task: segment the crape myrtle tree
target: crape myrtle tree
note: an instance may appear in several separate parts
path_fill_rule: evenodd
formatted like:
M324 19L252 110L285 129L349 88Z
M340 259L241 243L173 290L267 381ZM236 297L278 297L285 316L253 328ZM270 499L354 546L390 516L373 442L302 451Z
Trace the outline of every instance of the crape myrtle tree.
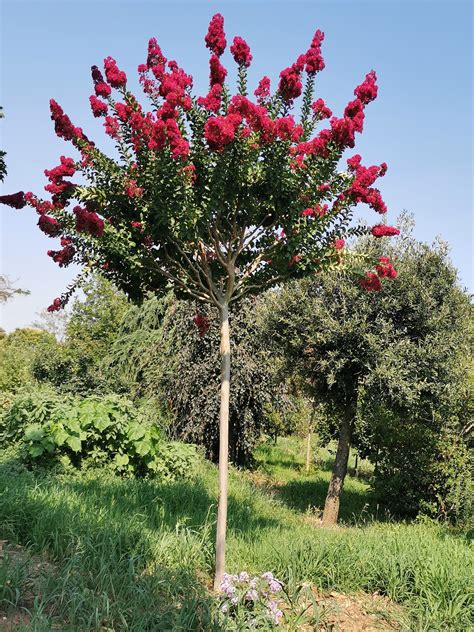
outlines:
M224 570L227 502L229 387L230 365L229 305L249 293L255 294L284 281L338 265L345 239L364 230L351 224L355 204L365 202L381 215L387 211L379 190L371 185L386 172L386 165L363 167L359 156L349 160L349 171L338 171L338 163L345 149L354 147L356 133L362 132L366 107L377 95L376 74L372 70L355 90L355 98L347 106L342 117L334 117L322 99L312 100L316 74L324 68L321 46L325 34L317 30L307 52L281 72L276 90L271 91L269 77L263 77L251 98L247 86L247 70L253 58L248 45L241 37L235 37L229 51L238 66L238 90L233 96L226 82L227 71L220 60L227 46L222 15L213 16L204 42L211 51L209 93L197 98L191 94L192 77L164 55L155 38L150 40L146 62L138 67L140 82L151 106L147 112L128 88L126 74L110 56L104 60L105 78L97 66L92 67L94 94L89 98L94 117L104 117L105 132L116 142L117 156L108 158L69 118L55 100L49 102L57 136L72 142L80 158L61 157L59 165L45 172L50 201L23 191L0 199L16 209L28 204L39 213L38 227L49 236L61 238L61 247L47 253L60 267L75 262L89 270L98 269L137 302L149 291L159 294L172 288L177 295L211 304L219 312L222 368L220 399L219 494L217 525L215 587L219 586ZM380 288L379 276L371 269L361 283L368 289ZM50 309L61 309L74 289L73 283L63 295L55 299ZM301 95L301 114L298 122L290 112ZM70 180L79 172L84 177L80 184ZM315 130L324 119L330 119L327 128ZM197 324L205 330L204 316Z

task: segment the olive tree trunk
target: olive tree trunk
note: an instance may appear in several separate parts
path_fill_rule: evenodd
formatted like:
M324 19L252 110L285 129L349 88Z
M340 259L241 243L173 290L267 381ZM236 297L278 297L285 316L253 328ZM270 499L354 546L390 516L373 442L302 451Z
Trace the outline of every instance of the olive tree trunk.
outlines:
M311 428L308 432L306 442L306 450L305 469L306 473L309 473L311 464L311 443L312 433Z
M340 504L340 498L347 470L350 447L351 441L352 425L354 413L352 406L347 406L340 424L338 441L336 454L324 509L322 520L323 525L333 525L337 523Z
M228 484L228 455L229 433L230 363L230 345L228 304L224 303L220 308L220 331L221 379L220 402L219 437L219 463L218 467L219 477L219 486L216 543L215 575L214 580L214 590L219 591L225 569L225 557L227 514Z

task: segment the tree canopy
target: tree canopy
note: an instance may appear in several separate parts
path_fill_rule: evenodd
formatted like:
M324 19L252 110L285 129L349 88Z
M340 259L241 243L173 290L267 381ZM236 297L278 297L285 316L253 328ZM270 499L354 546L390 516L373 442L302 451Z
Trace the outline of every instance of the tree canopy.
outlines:
M306 389L316 400L325 402L342 420L349 406L349 428L346 439L356 445L377 464L379 479L398 478L400 487L397 497L402 499L407 513L417 510L419 498L427 495L416 489L422 479L413 472L418 471L422 453L433 455L432 444L447 417L460 407L466 378L467 336L470 300L458 285L456 272L448 259L446 246L439 242L431 246L416 241L411 234L410 221L405 217L401 223L402 233L387 250L401 274L381 292L363 295L355 287L346 273L323 274L314 279L293 284L273 294L265 307L267 338L273 340L286 372L299 375ZM357 247L367 249L370 245L362 241ZM342 421L337 433L341 437Z

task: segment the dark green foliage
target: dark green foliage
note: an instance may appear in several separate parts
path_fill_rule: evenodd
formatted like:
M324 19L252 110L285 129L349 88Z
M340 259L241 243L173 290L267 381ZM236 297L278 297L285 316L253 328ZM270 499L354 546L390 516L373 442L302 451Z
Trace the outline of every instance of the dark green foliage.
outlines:
M440 507L448 494L447 481L443 483L432 473L440 461L439 438L461 407L467 375L466 358L466 338L469 310L469 298L458 286L456 273L448 259L446 247L441 243L430 247L413 239L409 220L403 219L402 236L384 246L383 253L391 256L400 275L391 283L385 285L382 292L369 294L360 290L346 273L321 275L314 281L295 284L271 296L265 311L265 336L274 340L284 369L289 374L298 374L307 391L318 401L324 402L337 416L347 402L353 402L357 412L352 442L376 465L374 486L380 498L391 510L403 515L413 515L428 502ZM357 246L366 250L370 245L364 241ZM456 451L443 449L446 455Z
M170 295L165 300L149 299L140 307L132 308L125 318L122 330L113 348L111 362L122 385L131 385L135 396L156 397L165 403L172 416L169 431L172 437L203 445L209 458L216 462L218 457L218 423L220 374L219 351L219 324L215 310L178 301ZM236 465L248 465L256 442L266 427L265 406L274 394L265 351L260 350L256 344L254 302L250 300L243 302L240 308L231 312L232 354L230 420L230 458ZM193 321L197 311L210 319L210 329L201 338Z
M14 399L9 409L3 414L0 439L4 446L15 443L22 444L25 461L32 464L50 465L60 463L64 466L106 466L115 472L139 476L157 476L162 479L172 479L188 475L197 456L194 447L181 444L165 442L162 430L146 416L146 412L136 408L130 401L115 395L80 399L71 396L59 398L48 390L22 394Z

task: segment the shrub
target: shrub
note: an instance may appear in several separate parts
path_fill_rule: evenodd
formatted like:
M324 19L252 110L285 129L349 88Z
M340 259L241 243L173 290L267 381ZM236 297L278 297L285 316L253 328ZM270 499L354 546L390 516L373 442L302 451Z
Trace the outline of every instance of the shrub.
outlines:
M63 414L66 406L72 400L64 398L60 399L49 387L42 387L34 389L27 387L14 394L8 393L2 393L0 404L0 444L4 447L17 443L23 436L26 426L32 423L44 424L48 421L59 419Z
M82 399L74 397L60 399L49 391L37 391L17 397L4 417L2 427L2 439L5 444L20 442L23 448L23 456L26 462L46 466L60 463L74 467L95 466L107 466L117 473L138 476L158 476L162 479L172 479L189 475L197 456L195 447L165 442L162 429L141 410L123 397L111 395L100 398L90 397Z

